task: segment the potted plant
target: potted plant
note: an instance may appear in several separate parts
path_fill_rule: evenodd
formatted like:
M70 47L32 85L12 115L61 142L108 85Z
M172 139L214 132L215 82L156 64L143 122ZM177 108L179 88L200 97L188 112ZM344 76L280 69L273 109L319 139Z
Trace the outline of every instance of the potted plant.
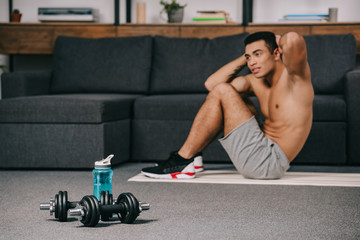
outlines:
M22 15L18 9L14 9L11 14L11 18L12 22L20 22L21 18Z
M166 12L168 16L168 23L181 23L183 19L183 15L184 13L183 11L187 4L181 5L174 0L173 0L170 2L165 1L161 0L160 3L160 4L164 6L163 11L162 9L161 13Z

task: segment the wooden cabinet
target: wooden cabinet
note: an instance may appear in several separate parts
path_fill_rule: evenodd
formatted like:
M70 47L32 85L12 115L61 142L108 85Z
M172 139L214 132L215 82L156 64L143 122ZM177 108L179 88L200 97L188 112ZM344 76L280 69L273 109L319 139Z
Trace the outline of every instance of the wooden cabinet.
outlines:
M219 25L176 24L127 24L116 26L111 24L83 23L0 23L0 54L52 54L55 41L57 37L61 35L91 38L118 37L150 35L154 36L158 35L170 37L197 38L202 38L206 37L211 38L232 35L247 32L252 33L258 31L272 31L277 34L281 34L291 31L295 31L302 35L325 34L341 34L352 33L355 37L357 41L357 53L360 54L360 22L352 22L348 23L300 24L251 24L245 27L239 24Z
M7 24L0 24L0 53L5 54L52 54L56 38L60 35L91 38L110 37L115 37L115 26L111 25L97 24L48 24L19 24L9 23Z
M180 33L179 26L174 25L174 26L166 26L151 25L153 26L145 25L124 25L122 26L117 26L116 31L116 36L119 37L135 36L152 35L152 36L159 35L169 37L180 37Z
M243 26L239 25L214 25L210 26L204 25L201 26L193 24L191 25L185 25L181 27L180 28L180 37L187 38L212 38L231 35L237 34L245 32Z

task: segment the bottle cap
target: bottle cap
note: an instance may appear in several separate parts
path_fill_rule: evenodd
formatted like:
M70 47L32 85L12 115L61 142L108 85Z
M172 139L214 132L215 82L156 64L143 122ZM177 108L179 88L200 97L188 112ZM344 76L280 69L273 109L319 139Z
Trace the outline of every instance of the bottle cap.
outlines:
M109 155L106 159L99 160L101 161L96 161L95 164L95 168L100 169L106 169L111 168L111 159L115 156L113 154Z

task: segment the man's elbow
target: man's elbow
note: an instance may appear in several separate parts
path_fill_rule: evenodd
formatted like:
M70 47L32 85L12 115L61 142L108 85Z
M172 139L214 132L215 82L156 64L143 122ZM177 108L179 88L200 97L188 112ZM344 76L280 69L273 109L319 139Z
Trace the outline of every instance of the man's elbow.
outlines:
M204 84L206 89L210 92L213 88L213 85L211 81L210 76L205 82Z
M303 37L297 33L295 32L288 32L286 35L286 42L288 46L295 46L302 43L305 43L305 41Z

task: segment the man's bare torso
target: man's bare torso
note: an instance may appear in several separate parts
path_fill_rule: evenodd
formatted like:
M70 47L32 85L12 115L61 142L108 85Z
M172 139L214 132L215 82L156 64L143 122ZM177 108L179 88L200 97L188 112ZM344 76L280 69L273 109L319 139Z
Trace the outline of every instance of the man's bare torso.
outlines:
M276 142L287 156L289 161L292 161L301 150L311 130L313 115L313 105L314 93L309 74L308 79L302 79L299 81L293 81L288 74L286 69L284 69L279 80L271 85L266 83L264 79L257 78L253 77L250 82L253 90L260 103L261 111L265 118L263 129L265 135Z

